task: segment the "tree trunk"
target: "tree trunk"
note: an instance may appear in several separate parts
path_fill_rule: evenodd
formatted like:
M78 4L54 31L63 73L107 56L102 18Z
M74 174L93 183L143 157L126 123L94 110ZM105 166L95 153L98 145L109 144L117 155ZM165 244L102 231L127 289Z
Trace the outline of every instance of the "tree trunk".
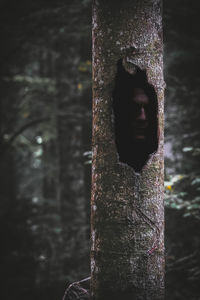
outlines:
M67 58L63 60L66 54L66 50L64 47L56 63L57 85L59 93L57 96L57 134L58 168L58 178L57 201L59 202L62 228L62 237L65 242L63 251L65 253L63 261L64 265L64 274L68 282L76 280L78 273L81 278L89 273L89 254L88 231L88 224L86 210L88 200L85 185L85 167L83 157L85 151L84 140L84 129L87 122L87 107L81 91L78 88L80 77L79 66L81 62L81 58L79 46L81 36L76 31L76 39L72 39L70 32L71 23L67 28L69 37L65 37L64 42L70 46L67 52ZM76 14L80 13L81 7L76 0L70 7L68 13L69 18L75 18Z
M163 230L164 223L163 190L163 112L164 87L162 60L163 45L162 36L161 0L128 0L124 1L114 0L93 0L93 150L91 215L92 219L91 282L91 297L96 300L103 299L150 299L163 299L164 287L164 253ZM137 127L136 103L131 107L132 98L138 91L147 99L148 107L148 120L142 129ZM141 112L146 109L142 105ZM139 119L143 118L141 113Z

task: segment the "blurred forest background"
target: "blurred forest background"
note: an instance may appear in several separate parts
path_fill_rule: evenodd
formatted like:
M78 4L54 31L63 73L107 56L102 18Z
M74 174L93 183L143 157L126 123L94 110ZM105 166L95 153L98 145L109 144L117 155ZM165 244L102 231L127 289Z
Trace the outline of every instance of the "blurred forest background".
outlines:
M92 106L91 81L91 0L20 0L1 0L0 5L0 66L0 189L0 256L1 300L61 300L66 286L70 283L89 276L90 200L91 137L91 110ZM198 0L165 0L163 12L165 53L166 107L165 183L166 221L166 299L200 299L200 137L200 28Z

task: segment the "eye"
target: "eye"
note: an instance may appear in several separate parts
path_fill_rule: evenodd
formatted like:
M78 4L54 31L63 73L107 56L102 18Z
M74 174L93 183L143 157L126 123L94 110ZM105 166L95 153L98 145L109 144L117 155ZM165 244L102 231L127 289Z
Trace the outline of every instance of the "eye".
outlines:
M149 104L145 104L143 105L145 112L149 112L151 109L151 105Z
M137 103L131 102L130 107L132 112L137 113L141 110L142 106L141 105Z

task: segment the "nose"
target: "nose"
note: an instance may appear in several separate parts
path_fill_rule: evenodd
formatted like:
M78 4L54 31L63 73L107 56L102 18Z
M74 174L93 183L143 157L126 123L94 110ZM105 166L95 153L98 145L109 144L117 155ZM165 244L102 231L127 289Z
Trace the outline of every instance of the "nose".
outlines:
M137 120L145 121L146 119L146 113L144 109L144 107L142 107L138 115Z

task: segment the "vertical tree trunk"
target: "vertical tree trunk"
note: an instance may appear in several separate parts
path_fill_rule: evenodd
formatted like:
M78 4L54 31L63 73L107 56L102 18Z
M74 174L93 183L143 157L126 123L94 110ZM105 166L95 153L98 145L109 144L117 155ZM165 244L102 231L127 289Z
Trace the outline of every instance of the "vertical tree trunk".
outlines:
M88 231L88 221L85 207L88 201L85 186L85 168L83 158L83 154L85 150L84 142L84 129L88 121L86 116L87 112L86 104L82 92L78 88L80 81L80 73L79 68L81 61L80 45L81 41L80 28L80 24L75 27L73 22L66 25L66 37L62 42L71 47L63 48L56 62L57 87L59 92L57 96L57 140L58 162L58 178L57 201L59 202L62 228L62 236L65 243L64 246L65 258L63 259L64 269L64 274L67 281L75 281L78 273L80 277L83 277L89 272L89 254ZM82 8L78 1L70 1L66 14L68 18L73 20L80 15ZM72 38L71 30L76 38ZM83 22L81 19L80 22L83 27ZM66 60L62 58L66 56Z
M162 61L162 33L161 0L128 0L124 1L114 0L93 0L93 152L92 175L92 197L91 202L92 218L91 283L91 293L92 299L126 299L163 299L164 285L164 254L163 231L164 220L163 197L163 109L164 87ZM149 115L153 125L149 127L149 142L143 144L136 139L132 142L131 134L127 133L130 129L124 113L131 119L130 113L136 113L129 109L127 99L133 87L139 88L143 87L150 99L150 110Z

